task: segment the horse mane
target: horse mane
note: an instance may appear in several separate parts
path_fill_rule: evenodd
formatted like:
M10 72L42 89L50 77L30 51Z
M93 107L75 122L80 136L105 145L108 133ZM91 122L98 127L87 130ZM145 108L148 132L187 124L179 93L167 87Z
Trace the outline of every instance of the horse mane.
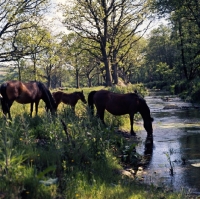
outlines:
M133 92L135 93L129 93L133 96L138 97L141 101L146 102L146 101L141 95L140 96L138 92Z
M141 103L139 106L140 111L139 109L139 111L143 119L147 117L150 117L151 121L153 122L154 119L151 117L150 113L150 109L147 104L145 99L142 97L137 93L132 93L132 95L137 96L139 100Z
M76 91L72 93L76 94L80 94L82 92L80 91Z
M55 102L50 92L45 86L42 82L37 82L37 84L39 88L44 94L44 102L46 103L47 109L50 109L51 110L56 107Z

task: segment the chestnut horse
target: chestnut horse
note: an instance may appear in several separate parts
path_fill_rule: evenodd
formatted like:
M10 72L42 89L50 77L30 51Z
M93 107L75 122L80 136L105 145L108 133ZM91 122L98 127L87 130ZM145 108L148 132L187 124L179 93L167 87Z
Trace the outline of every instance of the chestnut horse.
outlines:
M53 92L52 94L56 104L56 109L60 103L63 102L65 104L69 104L74 112L75 112L75 107L78 101L79 100L80 100L84 103L86 104L87 103L85 99L85 95L84 97L83 91L79 92L67 93L60 91L56 91L58 92Z
M47 111L50 109L51 113L55 113L56 109L55 103L53 98L50 92L45 86L43 83L36 81L32 81L25 83L16 80L12 80L4 83L0 86L0 92L2 96L1 99L1 103L3 112L6 117L7 113L10 119L11 119L10 109L14 101L15 101L21 104L26 104L30 103L31 104L30 109L30 116L32 117L33 108L33 104L35 103L35 107L36 115L38 114L38 107L40 99L41 99L45 102Z
M153 133L153 130L152 125L153 119L150 114L150 110L146 103L146 101L136 93L130 93L124 94L114 93L110 91L106 90L102 90L98 91L91 91L88 96L88 104L91 110L92 115L94 115L94 105L96 106L97 112L97 117L99 117L105 125L104 118L104 113L106 109L109 112L114 115L120 115L129 114L130 118L131 132L130 130L131 135L135 135L135 133L133 129L133 124L134 114L138 112L140 113L143 119L144 123L144 127L147 132L147 136L151 137Z

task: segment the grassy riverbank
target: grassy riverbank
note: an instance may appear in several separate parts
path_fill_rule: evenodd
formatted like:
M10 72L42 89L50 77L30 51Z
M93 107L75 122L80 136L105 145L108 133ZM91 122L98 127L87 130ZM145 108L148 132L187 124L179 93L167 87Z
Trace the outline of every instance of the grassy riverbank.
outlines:
M78 101L76 108L76 116L71 112L70 108L65 105L60 105L57 117L53 117L49 114L45 114L43 102L40 102L39 111L39 115L32 118L28 117L30 105L21 105L15 102L11 109L13 121L6 121L1 114L0 125L0 168L1 172L0 185L0 198L49 199L79 198L84 199L94 198L99 199L120 199L147 198L151 199L162 198L170 198L179 199L187 198L185 193L173 193L167 189L160 188L143 184L142 181L136 178L134 173L129 172L129 175L124 175L123 172L125 163L134 169L138 166L131 160L135 157L131 150L138 143L135 141L131 142L121 135L116 133L116 129L118 129L129 132L129 116L116 117L106 113L105 118L108 127L103 126L99 120L91 117L87 106ZM134 86L123 88L111 88L118 92L126 92L134 90ZM91 89L89 88L83 88L86 98ZM144 88L137 86L137 90L144 95ZM140 133L140 126L134 126L135 132ZM72 89L65 92L72 92L76 90ZM96 90L101 88L93 88L92 90ZM138 114L136 119L141 118Z

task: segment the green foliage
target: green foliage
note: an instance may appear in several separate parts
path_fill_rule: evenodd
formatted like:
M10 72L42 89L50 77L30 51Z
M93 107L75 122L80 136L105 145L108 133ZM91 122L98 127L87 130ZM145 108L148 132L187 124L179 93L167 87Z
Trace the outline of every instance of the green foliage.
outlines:
M175 84L174 89L175 94L177 94L183 99L187 101L194 102L199 102L199 87L200 89L199 79L196 79L192 81L182 81Z
M153 89L163 89L168 85L167 82L163 81L152 81L154 82L150 82L145 84L148 88Z
M187 86L184 93L185 93L185 97L184 98L189 101L194 102L200 102L200 97L199 99L200 93L200 85L199 78L196 78L196 79L190 82L187 82Z
M135 149L136 145L136 143L132 144L130 146L126 145L122 151L123 152L122 155L122 162L128 163L133 165L137 165L139 162L141 158L139 154L137 154Z
M109 87L108 90L118 93L134 93L135 91L142 96L144 96L148 94L148 92L146 88L145 88L143 84L128 84L128 85L124 87L118 86Z

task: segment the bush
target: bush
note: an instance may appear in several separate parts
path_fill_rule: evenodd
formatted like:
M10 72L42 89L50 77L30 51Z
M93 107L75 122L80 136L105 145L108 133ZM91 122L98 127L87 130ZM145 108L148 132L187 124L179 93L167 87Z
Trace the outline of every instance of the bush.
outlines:
M153 82L145 83L145 86L151 89L161 89L168 88L168 83L165 81L155 81Z

